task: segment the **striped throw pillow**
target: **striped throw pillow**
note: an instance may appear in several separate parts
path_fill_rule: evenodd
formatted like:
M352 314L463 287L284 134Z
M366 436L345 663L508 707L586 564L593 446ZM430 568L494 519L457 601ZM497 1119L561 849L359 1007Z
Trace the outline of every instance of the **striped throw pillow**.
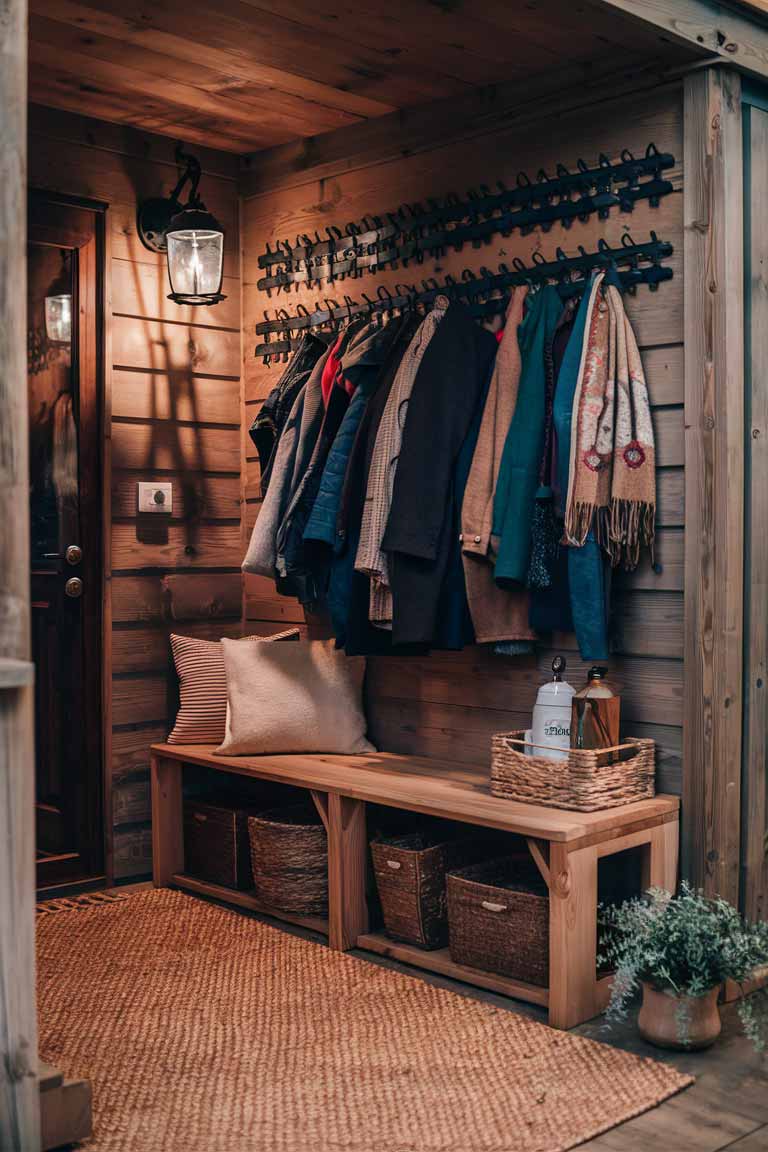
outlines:
M167 740L171 744L221 744L225 737L227 702L227 685L223 652L220 642L204 640L172 634L170 638L176 670L179 678L180 706L174 727ZM271 636L246 636L239 642L298 640L300 635L299 628L293 628Z

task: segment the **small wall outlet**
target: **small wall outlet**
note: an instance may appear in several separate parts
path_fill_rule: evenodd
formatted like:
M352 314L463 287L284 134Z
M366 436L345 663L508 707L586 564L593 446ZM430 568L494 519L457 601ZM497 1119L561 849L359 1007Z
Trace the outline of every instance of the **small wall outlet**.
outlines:
M173 505L172 483L152 483L138 482L138 513L157 513L172 514Z

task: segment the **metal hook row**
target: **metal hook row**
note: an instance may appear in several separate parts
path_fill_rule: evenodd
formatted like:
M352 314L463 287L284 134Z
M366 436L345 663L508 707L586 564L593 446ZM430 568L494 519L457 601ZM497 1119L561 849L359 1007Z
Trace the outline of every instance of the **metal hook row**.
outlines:
M533 288L549 281L555 281L564 297L583 291L589 281L589 273L596 268L615 267L625 291L634 292L639 284L647 284L654 292L660 283L673 277L673 271L660 262L673 254L672 244L662 240L652 230L649 241L637 243L627 233L616 248L601 239L596 250L590 253L579 244L577 256L569 256L558 246L554 259L547 260L541 253L534 253L529 266L516 257L510 267L501 263L496 272L482 266L478 273L465 268L459 280L448 274L441 285L434 277L423 280L420 286L396 283L393 292L381 285L373 298L362 292L362 303L345 294L342 303L330 298L323 299L312 311L300 303L292 317L285 308L276 309L273 320L265 310L265 320L255 326L256 335L265 335L266 341L256 346L255 355L267 363L284 359L296 348L304 331L316 328L333 330L361 315L383 319L385 315L409 309L426 309L441 295L465 301L477 318L502 312L506 305L505 293L511 286L526 284Z
M274 251L269 247L259 258L259 265L270 273L258 281L260 290L289 290L292 285L357 278L367 271L373 275L381 266L440 257L449 246L458 252L468 241L478 248L495 234L507 235L518 228L524 235L537 227L548 232L557 220L569 229L575 219L585 220L596 211L599 218L606 218L613 206L630 212L638 200L647 199L653 208L674 186L660 177L661 171L674 165L674 156L660 152L652 142L643 157L636 158L626 148L616 164L601 153L597 166L590 169L582 159L577 162L578 171L571 172L559 163L555 179L540 169L534 182L524 172L518 175L516 188L508 189L499 181L497 193L484 185L470 190L465 201L454 195L422 204L403 205L396 213L364 217L360 223L348 223L345 232L336 227L326 227L327 240L316 231L314 238L299 235L294 244L279 241ZM642 175L650 175L652 179L641 182Z

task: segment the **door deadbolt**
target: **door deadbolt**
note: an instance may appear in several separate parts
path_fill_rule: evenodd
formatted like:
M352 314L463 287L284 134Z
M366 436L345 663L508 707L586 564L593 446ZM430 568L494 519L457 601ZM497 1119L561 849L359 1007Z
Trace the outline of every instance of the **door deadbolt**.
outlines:
M66 562L73 566L81 563L83 555L82 550L78 545L71 545L66 548L65 556Z
M83 592L83 581L77 577L73 577L68 579L65 585L65 592L68 597L75 598L81 597Z

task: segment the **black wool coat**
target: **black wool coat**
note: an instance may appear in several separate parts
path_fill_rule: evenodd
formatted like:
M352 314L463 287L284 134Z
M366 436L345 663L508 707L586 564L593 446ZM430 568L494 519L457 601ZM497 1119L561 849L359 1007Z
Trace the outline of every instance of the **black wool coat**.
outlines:
M394 483L393 496L382 548L389 556L389 575L393 598L393 645L430 645L435 635L439 603L451 549L461 547L456 531L454 479L456 461L480 400L497 347L496 337L478 325L463 305L451 304L426 349L410 399Z

